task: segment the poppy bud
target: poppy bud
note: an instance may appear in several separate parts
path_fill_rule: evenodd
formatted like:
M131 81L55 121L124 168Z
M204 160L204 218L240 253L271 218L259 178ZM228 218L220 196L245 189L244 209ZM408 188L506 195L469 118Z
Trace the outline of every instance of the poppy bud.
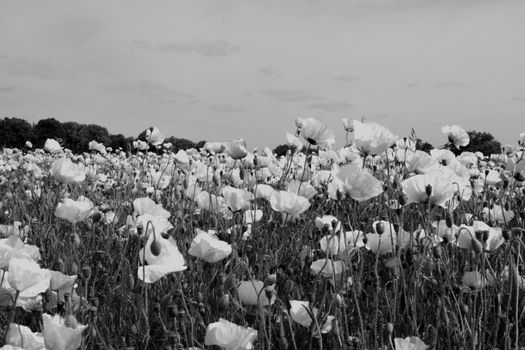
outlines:
M155 239L154 239L150 247L150 249L151 253L155 256L159 256L161 251L161 246L159 242Z
M70 238L72 245L76 248L78 248L79 247L81 242L80 239L79 235L75 232L73 233L71 233Z
M453 224L453 222L451 214L448 213L446 216L445 222L446 220L446 225L448 228L452 228Z
M88 279L90 278L92 274L92 270L90 266L88 265L84 265L82 268L82 277L87 280Z
M214 184L216 187L220 187L221 183L221 181L220 177L216 174L214 174L212 178L212 180Z
M436 259L440 259L442 256L442 250L441 246L438 245L433 248L433 255Z
M412 265L414 260L414 254L412 249L408 248L405 255L406 261L408 265Z
M143 234L144 228L142 224L140 224L136 226L136 229L137 233L139 236Z
M55 263L53 269L62 273L64 273L65 269L65 264L62 258L59 257Z
M135 281L134 277L132 273L129 273L127 279L127 284L128 290L133 290L135 285Z
M387 332L389 335L393 334L394 329L394 325L390 322L388 322L385 327Z
M505 230L502 230L502 234L503 238L507 241L510 240L511 236L511 231L507 229L503 229Z
M74 276L75 275L78 273L78 265L76 263L72 263L71 268L71 272Z
M385 229L384 223L380 221L376 225L376 230L377 234L382 235L384 233Z
M239 170L239 176L241 180L244 180L245 174L244 168L241 167Z
M477 253L475 254L480 254L482 251L483 250L482 243L478 240L474 238L471 239L472 248L473 252Z
M218 302L219 307L223 310L227 308L229 308L228 307L230 303L230 298L229 294L223 294L219 300L219 304Z
M428 197L430 197L432 194L432 187L429 183L425 188L425 192Z
M93 222L99 222L102 218L102 214L98 211L97 211L93 213L92 218Z
M183 187L186 191L189 187L189 183L187 178L184 178L183 182L182 185L183 183Z
M334 296L334 301L335 305L337 305L339 307L343 306L344 301L342 297L339 293L336 293Z
M400 194L398 197L398 202L400 206L404 206L406 203L406 196L404 194Z

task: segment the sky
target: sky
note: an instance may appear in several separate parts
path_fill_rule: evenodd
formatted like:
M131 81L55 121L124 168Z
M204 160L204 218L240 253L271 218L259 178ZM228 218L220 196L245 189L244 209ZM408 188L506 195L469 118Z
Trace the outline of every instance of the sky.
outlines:
M136 136L147 127L156 126L167 136L185 137L192 140L225 141L244 138L249 147L275 146L286 142L285 132L295 132L295 117L313 117L331 126L336 131L338 147L344 145L345 135L341 119L365 119L384 125L400 137L409 135L413 127L417 136L437 146L446 143L440 126L456 123L468 130L488 131L503 143L514 143L525 129L525 0L278 0L257 1L245 0L161 0L149 1L127 0L38 0L18 1L0 0L0 117L20 117L32 122L45 118L103 125L112 133Z

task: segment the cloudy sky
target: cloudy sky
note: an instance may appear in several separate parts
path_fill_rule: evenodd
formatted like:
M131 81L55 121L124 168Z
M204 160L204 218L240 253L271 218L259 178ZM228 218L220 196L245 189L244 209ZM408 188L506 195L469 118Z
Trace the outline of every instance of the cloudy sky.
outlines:
M322 0L278 0L258 1L242 0L200 1L73 0L20 1L0 0L0 117L22 117L33 122L46 117L106 126L110 132L134 136L150 125L158 126L165 134L197 140L222 141L244 137L250 147L285 143L285 132L293 132L295 117L314 117L332 126L337 132L339 146L345 141L341 118L359 119L363 116L388 127L399 136L408 135L412 126L418 135L436 145L445 143L439 128L446 124L458 124L466 128L490 132L503 143L516 142L519 133L525 130L525 1L521 0Z

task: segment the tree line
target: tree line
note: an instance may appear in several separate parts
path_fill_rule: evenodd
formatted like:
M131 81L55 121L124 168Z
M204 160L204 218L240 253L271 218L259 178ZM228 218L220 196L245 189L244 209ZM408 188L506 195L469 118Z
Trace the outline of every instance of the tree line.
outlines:
M47 139L55 139L65 148L70 149L73 153L80 154L84 152L89 152L89 142L96 141L110 147L114 150L120 149L124 151L131 151L133 141L137 138L131 137L127 137L122 134L110 134L106 128L95 124L85 124L74 122L61 122L53 118L41 119L37 123L32 124L25 120L20 118L2 118L0 121L0 148L17 148L21 149L25 147L28 140L34 148L42 148ZM175 152L181 149L198 148L202 147L206 141L201 141L196 143L188 139L171 136L165 139L165 143L171 143L171 150ZM145 130L136 137L145 141Z

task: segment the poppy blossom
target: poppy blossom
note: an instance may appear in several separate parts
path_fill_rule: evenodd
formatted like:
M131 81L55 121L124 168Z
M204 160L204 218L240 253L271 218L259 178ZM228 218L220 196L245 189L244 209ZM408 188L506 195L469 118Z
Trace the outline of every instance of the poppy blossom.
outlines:
M470 139L468 133L461 127L457 125L446 125L441 128L442 132L447 136L449 142L453 144L458 150L460 146L466 147L469 143Z
M316 275L320 275L328 278L333 277L337 278L343 273L345 269L345 265L344 261L340 260L334 261L331 259L320 259L315 261L311 263L310 270Z
M207 232L198 229L198 235L194 238L188 251L188 254L199 258L209 263L215 263L220 261L226 258L232 253L232 249L231 245L224 241L220 240L216 237L211 235Z
M425 350L429 348L422 340L417 337L408 337L404 339L400 338L396 338L394 339L395 349L398 350Z
M354 165L350 164L351 165L346 165L340 168L336 175L337 179L341 181L344 192L357 201L364 201L376 197L382 193L383 193L383 187L382 182L377 179L372 175Z
M65 318L57 314L53 316L46 314L42 314L43 326L43 332L45 346L47 349L62 350L76 350L81 346L82 336L82 332L89 326L80 324L73 328L67 323Z
M51 166L50 171L51 175L58 181L63 184L67 184L84 181L86 177L86 172L85 167L81 164L75 164L68 158L61 158L54 161Z
M227 142L224 143L225 149L225 153L231 157L232 159L237 160L241 159L247 156L248 152L246 148L246 143L244 139L241 139L233 141Z
M273 304L277 297L272 292L269 300L267 294L264 288L265 286L263 281L257 280L249 280L247 281L241 281L237 286L237 293L240 299L243 304L252 305L258 305L260 302L260 305L265 306Z
M453 197L455 189L448 177L437 175L439 174L422 174L413 176L401 182L404 194L407 196L407 204L418 202L428 202L445 208L446 203Z
M365 245L363 241L364 237L365 237L362 231L356 231L341 232L338 234L333 234L325 236L319 241L320 249L324 252L329 255L337 255L346 253L348 249L356 247L361 247Z
M146 139L151 145L156 146L161 145L164 141L165 137L161 133L159 129L155 127L151 127L153 128L148 128L146 131Z
M56 140L52 139L47 139L44 145L44 150L50 153L58 153L62 151L62 147L60 145Z
M92 202L88 199L82 196L75 201L69 198L65 198L62 202L58 203L54 213L56 217L69 221L71 223L77 223L86 219L92 214L94 206Z
M20 293L20 296L27 297L33 297L46 291L50 286L51 276L49 270L43 269L33 260L22 258L12 258L9 263L8 268L9 269L7 279L9 286Z
M45 349L43 333L33 333L29 327L20 324L10 323L5 338L5 342L6 346L11 346L11 349L25 349L40 350ZM6 349L5 346L0 349Z
M287 215L290 217L287 219L296 219L310 207L310 203L307 198L290 192L284 191L274 191L270 199L270 204L273 210L283 213L283 215Z
M389 129L379 124L372 122L368 122L364 123L357 120L353 120L354 136L354 141L355 147L365 154L370 155L377 155L384 152L395 143L398 138Z
M227 350L249 350L253 348L253 343L257 337L258 332L250 327L241 327L236 324L220 318L218 322L212 323L207 326L205 338L205 345L216 345Z
M253 194L245 190L229 186L225 186L222 191L224 201L222 202L233 212L244 211L250 208L250 203L255 198Z
M187 269L184 259L178 248L176 243L172 237L166 239L158 235L155 237L151 234L148 239L146 246L139 251L139 258L144 265L143 258L148 265L139 266L137 272L138 278L146 283L153 283L170 273L182 271ZM157 255L152 250L152 245L155 240L159 250Z
M329 127L318 120L313 118L306 118L301 120L299 131L299 136L305 141L307 145L316 146L323 148L331 148L335 143L335 132Z

